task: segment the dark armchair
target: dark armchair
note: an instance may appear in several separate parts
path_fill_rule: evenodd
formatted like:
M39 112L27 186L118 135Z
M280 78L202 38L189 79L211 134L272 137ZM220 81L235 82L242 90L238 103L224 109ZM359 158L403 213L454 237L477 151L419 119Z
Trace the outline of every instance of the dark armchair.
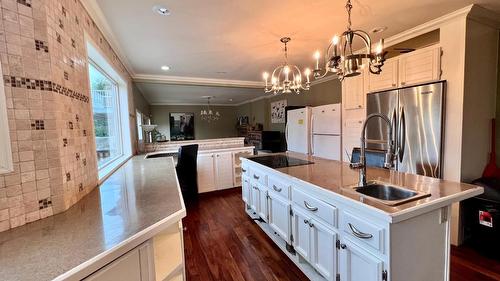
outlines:
M187 145L179 147L178 157L178 161L176 167L176 171L182 193L185 200L193 199L197 198L198 193L197 174L197 162L198 144L192 145Z

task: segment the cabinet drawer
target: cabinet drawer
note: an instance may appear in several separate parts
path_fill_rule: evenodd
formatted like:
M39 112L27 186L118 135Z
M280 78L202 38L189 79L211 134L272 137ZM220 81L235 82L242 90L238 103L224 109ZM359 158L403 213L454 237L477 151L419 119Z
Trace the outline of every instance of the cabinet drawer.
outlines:
M275 178L271 176L269 176L268 181L268 188L288 200L290 197L290 186Z
M246 164L242 163L241 168L241 172L242 176L250 177L248 176L250 175L248 166Z
M337 208L321 200L315 198L305 193L294 188L292 191L292 198L294 203L299 206L305 210L310 214L314 215L318 218L322 220L331 226L336 227L337 225Z
M249 172L249 176L252 181L257 182L262 185L265 186L267 186L267 175L263 172L259 170L252 167Z
M384 251L384 228L367 222L367 220L353 215L349 212L343 211L341 217L341 225L340 227L344 233L346 233L353 237L355 241L361 242L383 253Z

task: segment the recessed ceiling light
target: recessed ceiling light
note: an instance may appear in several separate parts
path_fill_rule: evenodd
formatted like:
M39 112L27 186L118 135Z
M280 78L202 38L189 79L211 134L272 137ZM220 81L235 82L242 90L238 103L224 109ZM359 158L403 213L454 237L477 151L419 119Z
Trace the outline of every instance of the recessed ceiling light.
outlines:
M371 32L372 33L380 33L385 31L389 28L385 26L381 26L383 27L377 27L372 29Z
M164 71L167 71L171 69L169 66L164 65L165 66L163 66L160 68Z
M171 13L172 12L165 7L160 5L156 5L153 7L153 11L154 11L163 16L169 16Z

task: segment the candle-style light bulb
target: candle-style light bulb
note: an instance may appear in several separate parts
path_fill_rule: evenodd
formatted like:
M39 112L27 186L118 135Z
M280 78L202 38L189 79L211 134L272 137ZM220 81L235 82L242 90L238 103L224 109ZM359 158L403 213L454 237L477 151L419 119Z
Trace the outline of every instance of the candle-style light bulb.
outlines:
M268 84L268 80L269 74L266 72L263 73L263 78L265 81L265 87L267 91Z
M376 47L375 52L378 55L382 53L383 49L383 39L380 39L380 40Z
M289 81L289 75L290 69L288 65L286 65L283 70L284 70L285 76L285 81Z
M340 39L338 35L335 35L332 39L332 43L335 45L337 45L338 44Z
M319 69L319 65L320 53L319 51L316 51L314 55L314 57L316 60L316 69Z
M309 78L311 73L311 70L308 68L306 68L304 72L305 75L308 83L310 82Z

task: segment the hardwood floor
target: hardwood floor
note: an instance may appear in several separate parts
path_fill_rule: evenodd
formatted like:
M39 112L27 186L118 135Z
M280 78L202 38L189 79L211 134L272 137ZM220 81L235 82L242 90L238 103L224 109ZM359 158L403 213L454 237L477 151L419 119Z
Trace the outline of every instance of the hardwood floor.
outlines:
M200 196L198 202L187 204L187 217L183 220L184 228L186 271L188 281L197 280L253 280L257 281L266 280L309 280L300 271L244 212L241 197L241 189L237 188L229 190ZM500 280L500 261L487 259L476 253L473 249L465 247L452 247L451 270L451 281L483 281Z

